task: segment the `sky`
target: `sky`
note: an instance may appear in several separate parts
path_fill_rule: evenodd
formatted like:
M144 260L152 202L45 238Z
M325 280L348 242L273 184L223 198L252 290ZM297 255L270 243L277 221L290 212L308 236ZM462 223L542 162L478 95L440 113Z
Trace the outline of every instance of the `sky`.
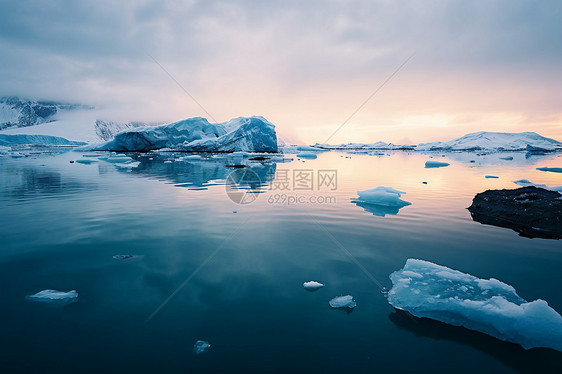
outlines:
M562 2L505 0L491 1L348 1L344 0L304 1L88 1L0 1L0 94L94 105L111 119L169 122L196 116L206 117L213 123L240 116L261 115L275 124L279 134L291 140L311 144L328 140L332 143L388 141L401 144L450 139L473 131L535 131L562 141ZM365 105L357 109L374 93Z

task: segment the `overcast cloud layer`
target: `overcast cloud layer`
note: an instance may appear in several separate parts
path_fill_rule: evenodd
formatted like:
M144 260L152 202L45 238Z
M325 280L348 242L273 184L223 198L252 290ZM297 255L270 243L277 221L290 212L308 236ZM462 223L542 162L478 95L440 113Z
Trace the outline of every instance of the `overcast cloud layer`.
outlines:
M259 114L274 122L282 133L308 142L323 141L409 56L415 56L330 142L373 141L415 142L445 139L478 130L515 131L533 131L562 139L562 37L562 2L506 1L286 1L279 2L219 1L0 1L0 94L83 103L107 109L118 119L171 121L194 116L207 116L149 56L154 57L218 122L237 116Z

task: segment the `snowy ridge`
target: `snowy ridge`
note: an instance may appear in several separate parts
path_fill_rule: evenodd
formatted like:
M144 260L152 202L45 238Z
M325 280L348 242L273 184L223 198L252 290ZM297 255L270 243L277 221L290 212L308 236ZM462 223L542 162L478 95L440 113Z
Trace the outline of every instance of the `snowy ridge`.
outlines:
M562 151L562 143L550 138L545 137L533 132L509 133L480 131L480 132L471 133L455 139L445 142L437 142L423 143L416 145L396 145L391 143L379 142L366 144L362 143L352 143L336 145L322 144L315 144L315 147L326 149L347 150L404 150L427 151L490 151L494 152L503 151L555 152L556 151Z
M562 150L562 143L550 138L544 137L534 132L509 133L480 131L480 132L471 133L447 142L439 142L423 143L416 146L415 149L419 151L444 150L455 151L476 151L480 150L497 151L523 151L528 150L553 151Z
M84 109L90 107L74 104L67 104L51 102L27 100L13 96L9 97L0 98L0 130L10 128L28 127L53 121L53 117L58 113L62 111L69 111L77 109Z
M130 129L116 134L113 140L95 147L98 150L123 151L138 151L142 152L166 148L180 151L203 152L233 152L237 151L256 152L277 152L278 150L275 126L264 118L259 116L239 117L226 122L213 124L203 117L196 117L180 121L167 125Z
M495 279L483 279L423 260L408 259L403 269L396 271L390 275L393 286L388 295L388 301L395 308L406 311L417 317L426 317L456 326L460 326L487 334L503 340L519 344L524 348L543 347L562 351L562 317L543 300L528 302L520 297L512 286Z

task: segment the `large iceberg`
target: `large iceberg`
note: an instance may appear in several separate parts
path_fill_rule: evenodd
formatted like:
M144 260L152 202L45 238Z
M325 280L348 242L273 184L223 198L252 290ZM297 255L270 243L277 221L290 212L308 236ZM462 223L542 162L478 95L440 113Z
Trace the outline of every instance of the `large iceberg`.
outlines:
M396 271L390 275L393 286L388 295L388 301L395 308L406 311L415 316L429 318L453 325L460 326L487 334L503 340L519 344L525 348L544 347L562 351L562 317L543 300L528 302L520 297L512 286L495 279L483 279L423 260L408 259L403 269Z
M274 125L262 117L257 116L251 117L239 117L226 122L213 124L201 117L192 118L166 125L150 127L143 127L126 130L115 135L114 139L95 148L99 150L122 151L134 151L143 152L165 148L177 151L200 152L233 152L237 151L256 152L278 152L277 139Z

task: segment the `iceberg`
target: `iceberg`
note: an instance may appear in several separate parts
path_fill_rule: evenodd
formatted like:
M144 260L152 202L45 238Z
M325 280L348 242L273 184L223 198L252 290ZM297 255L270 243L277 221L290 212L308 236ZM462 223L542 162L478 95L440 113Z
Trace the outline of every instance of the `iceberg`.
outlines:
M35 302L47 303L58 304L69 304L78 301L78 295L77 291L73 290L68 292L46 289L35 294L26 296L27 300Z
M75 146L86 145L86 143L84 142L73 141L60 137L44 135L24 135L20 134L16 135L12 135L0 134L0 146L28 145L51 146Z
M449 163L436 161L427 161L425 164L425 168L436 168L445 167L450 165Z
M540 168L536 168L536 170L548 172L562 173L562 167L538 167Z
M405 192L397 190L390 187L380 186L375 188L367 190L357 192L358 196L357 198L352 199L352 202L357 203L370 204L382 206L387 207L396 207L400 208L406 206L411 205L411 203L400 199L401 194L405 194Z
M314 153L298 153L296 156L296 157L306 159L316 159L317 157L318 156Z
M426 261L414 259L408 259L403 269L393 272L390 276L393 286L388 295L388 301L394 308L406 311L419 318L425 317L456 326L460 326L487 334L502 340L518 344L526 349L541 347L562 351L562 317L542 299L529 302L521 298L513 287L496 279L481 279L471 275Z
M345 309L350 310L356 307L357 304L351 295L345 295L347 296L342 296L336 297L329 301L330 308L331 307L335 309Z
M194 346L193 350L195 354L201 354L205 353L209 350L211 346L208 342L200 340L198 340L194 345Z
M315 281L309 281L303 283L303 287L308 291L315 291L325 286L325 285L319 282Z
M254 152L278 152L275 126L264 118L259 116L239 117L226 122L213 124L206 119L201 117L192 118L166 125L128 129L115 135L114 139L96 147L96 150L106 150L122 152L128 151L145 152L165 148L176 151L195 152L233 152L237 151Z

